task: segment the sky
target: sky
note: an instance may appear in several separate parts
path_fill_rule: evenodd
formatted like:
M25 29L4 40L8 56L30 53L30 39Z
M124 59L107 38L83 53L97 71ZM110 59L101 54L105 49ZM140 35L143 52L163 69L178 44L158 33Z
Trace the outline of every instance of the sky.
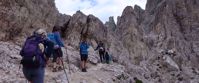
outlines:
M135 4L139 5L142 9L145 9L146 1L148 0L55 0L56 6L60 13L64 14L71 15L71 16L76 13L76 11L80 10L82 12L87 15L92 14L97 17L104 23L109 20L110 15L111 16L114 16L114 20L117 21L117 16L121 16L122 12L126 6L130 6L134 7Z

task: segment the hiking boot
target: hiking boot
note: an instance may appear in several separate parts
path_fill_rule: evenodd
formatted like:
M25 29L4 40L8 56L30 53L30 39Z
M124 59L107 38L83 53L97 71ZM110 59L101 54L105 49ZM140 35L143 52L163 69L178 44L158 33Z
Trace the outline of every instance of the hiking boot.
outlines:
M84 68L83 67L82 72L87 72L86 68Z
M82 69L82 72L84 72L84 69Z
M84 71L87 72L87 69L85 67Z
M85 72L85 69L83 67L82 72Z

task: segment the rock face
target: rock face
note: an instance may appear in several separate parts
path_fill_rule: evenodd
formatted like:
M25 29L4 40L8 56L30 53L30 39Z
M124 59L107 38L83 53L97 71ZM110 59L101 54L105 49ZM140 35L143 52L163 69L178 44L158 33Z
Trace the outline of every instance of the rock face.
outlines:
M198 21L199 11L197 7L199 8L198 1L194 0L192 1L180 0L148 0L145 12L135 5L134 9L131 7L126 7L123 12L122 16L118 19L116 34L119 34L119 38L122 42L124 46L128 51L135 65L143 68L139 70L143 73L134 72L138 70L135 67L128 71L134 76L140 77L144 81L148 82L163 83L167 83L186 82L191 83L198 82L198 72L197 73L194 71L198 71L198 62L199 58L197 48L198 50L197 42L198 44L198 36L197 38L198 33L197 26L199 25ZM170 53L163 53L165 51ZM125 55L123 56L127 56L129 55ZM136 62L140 62L137 64Z
M65 41L66 49L63 49L64 55L69 55L69 60L70 64L67 63L67 57L64 56L64 61L67 73L71 71L70 77L69 78L71 82L80 83L130 83L134 82L133 78L136 77L146 83L198 83L199 81L199 29L199 0L148 0L145 11L136 5L135 7L127 6L124 10L121 16L118 17L117 23L116 25L112 17L110 17L108 22L104 24L96 17L92 15L84 15L81 11L77 11L73 16L59 14L56 9L53 1L42 0L38 1L28 0L30 1L22 0L17 0L13 1L9 0L0 1L0 12L1 20L0 18L1 29L0 40L10 40L30 34L35 29L38 27L46 28L49 32L54 25L62 26L61 34ZM13 70L11 69L17 69L21 57L19 57L18 53L21 48L20 46L6 42L0 42L0 71L5 77L1 78L0 82L7 83L13 82L19 83L23 83L24 79L21 71ZM79 43L83 38L85 36L91 46L89 50L89 58L88 73L84 73L80 72L79 65L80 60L79 53ZM98 53L94 51L98 41L102 41L105 43L106 47L110 49L110 54L112 55L113 63L109 65L99 63L99 58ZM54 73L51 72L51 68L49 66L46 70L46 76L45 83L67 83L65 75L62 71ZM6 80L10 78L14 78L11 80ZM12 74L16 72L16 75ZM20 39L21 41L25 39Z
M77 11L70 19L70 21L68 21L68 22L64 24L64 26L63 30L65 33L64 35L68 43L69 44L76 47L76 49L79 45L80 40L82 40L84 36L85 37L86 37L89 42L91 45L95 45L96 47L96 42L101 41L99 40L104 41L105 41L106 37L106 33L107 33L105 26L103 24L99 19L92 15L87 15L89 16L84 15L81 11Z
M70 55L69 56L70 64L69 66L66 60L67 57L66 56L62 57L64 58L64 62L68 78L70 82L71 83L82 83L80 82L89 83L102 83L100 82L107 83L120 83L124 81L129 80L128 78L130 77L126 72L125 74L125 70L124 66L115 63L108 65L108 64L88 64L88 71L87 73L81 72L78 66L79 62L80 61L75 59L79 59L79 55L78 51L68 46L67 45L68 50L64 49L63 50L64 55ZM1 74L0 83L27 83L22 72L22 66L18 63L20 63L21 57L19 54L21 47L12 43L4 42L0 42L0 63L0 72ZM64 75L64 71L54 72L52 72L52 67L48 67L51 66L52 66L52 64L48 64L46 68L45 77L45 83L67 83L67 79L65 73ZM92 57L89 57L89 61L92 63L93 59ZM90 54L88 55L92 56L94 55ZM70 69L70 73L69 72Z
M114 31L116 29L116 25L113 17L109 17L109 21L105 23L105 26L108 28L112 29Z
M0 31L1 35L0 36L0 40L12 40L18 37L29 35L30 35L32 31L36 28L43 28L51 30L53 26L54 26L57 19L57 16L58 12L55 6L54 0L41 0L37 1L33 0L14 0L16 1L10 0L1 0L0 3L0 25L1 30Z

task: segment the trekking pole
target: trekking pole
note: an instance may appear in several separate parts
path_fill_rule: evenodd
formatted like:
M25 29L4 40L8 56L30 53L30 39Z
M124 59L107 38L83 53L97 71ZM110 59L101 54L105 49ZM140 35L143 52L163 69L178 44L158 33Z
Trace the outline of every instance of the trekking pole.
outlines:
M21 65L20 63L18 71L20 71L21 67ZM18 72L18 74L19 74L19 73Z
M63 64L63 69L67 79L68 83L69 83L69 79L67 75L67 73L65 69L65 67L63 61L64 60L61 60L62 66Z
M70 66L69 56L67 52L67 48L64 49L66 49L67 59L69 71L69 74L71 74L70 69L71 71Z
M63 66L64 72L66 76L68 83L69 83L69 78L68 77L70 76L67 76L67 73L65 69L66 69L64 65L64 63L62 59L61 62ZM70 73L70 68L69 63L69 59L67 51L67 48L64 49L66 49L67 59L69 70L69 75Z

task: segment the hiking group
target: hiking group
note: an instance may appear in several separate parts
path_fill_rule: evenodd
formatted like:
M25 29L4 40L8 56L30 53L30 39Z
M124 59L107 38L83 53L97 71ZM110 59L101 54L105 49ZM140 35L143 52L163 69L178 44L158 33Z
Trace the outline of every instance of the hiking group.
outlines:
M49 62L50 64L51 57L53 58L52 63L53 63L53 67L52 71L55 72L63 69L64 71L63 56L62 48L65 47L60 35L61 26L54 26L52 32L48 33L43 29L39 29L35 30L31 36L27 38L20 52L20 54L22 57L21 63L23 67L22 70L25 77L30 83L44 83L45 69L46 66ZM88 59L88 50L90 46L91 45L87 42L86 38L83 38L80 42L79 48L80 48L81 69L82 71L83 72L87 72L86 68L86 64ZM110 49L105 50L105 47L101 40L98 44L97 48L94 51L99 50L99 52L100 60L103 64L105 60L108 64L109 63L110 55L109 57L108 50Z

